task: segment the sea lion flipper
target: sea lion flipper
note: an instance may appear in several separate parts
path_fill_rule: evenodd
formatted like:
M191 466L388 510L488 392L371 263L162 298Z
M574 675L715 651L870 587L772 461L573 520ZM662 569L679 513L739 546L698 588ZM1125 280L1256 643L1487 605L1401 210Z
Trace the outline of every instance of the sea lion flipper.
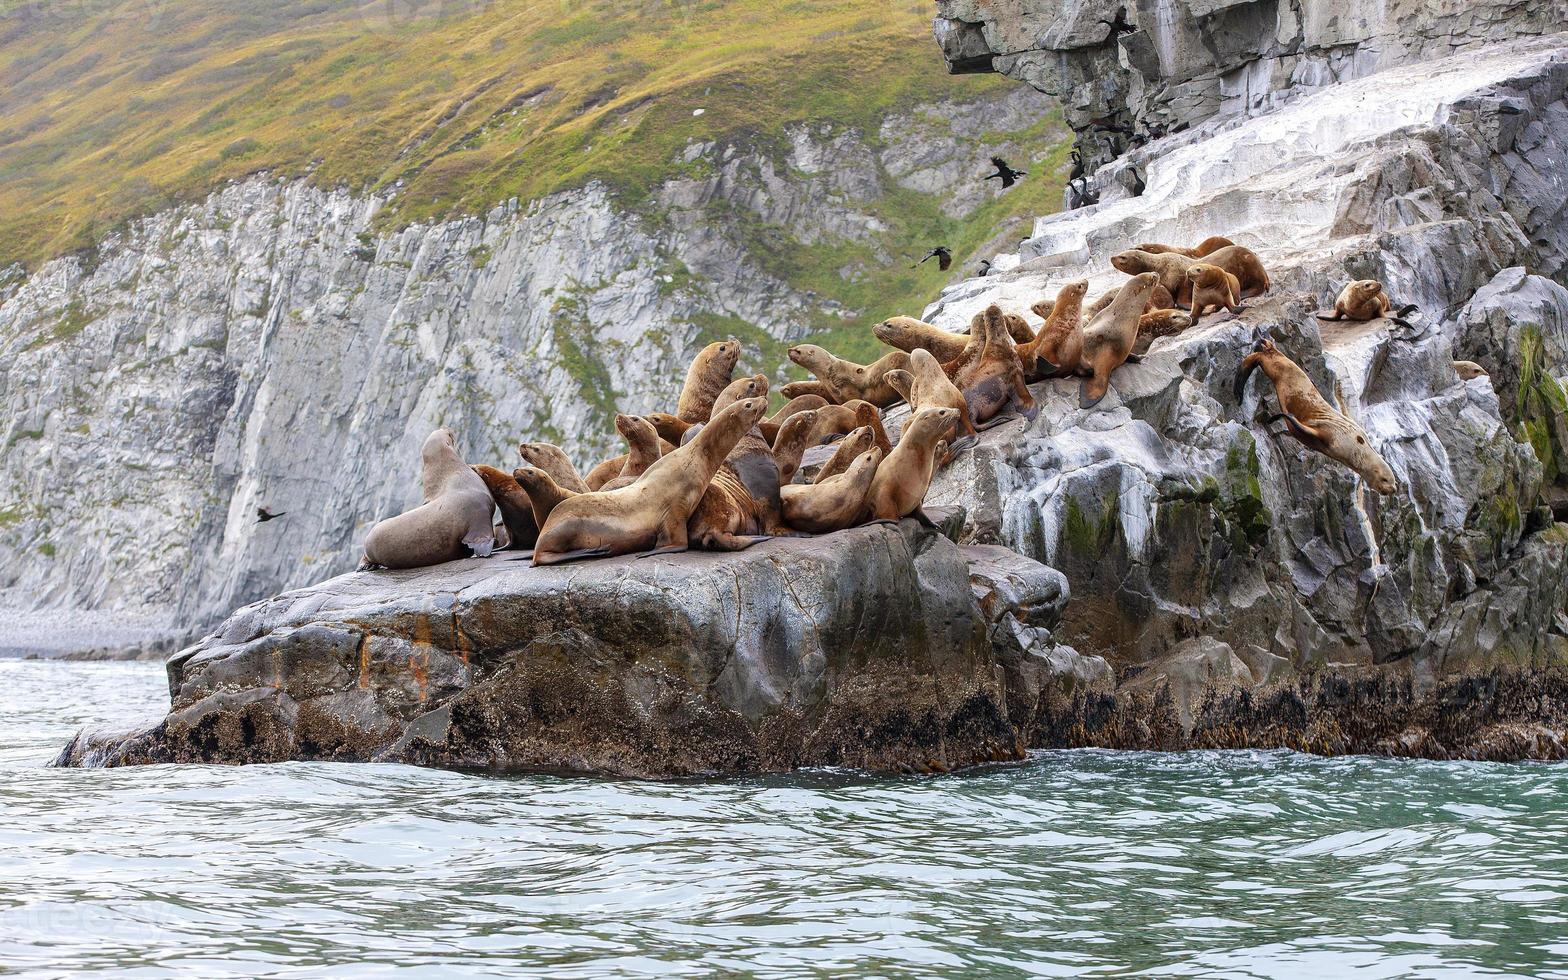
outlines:
M969 435L960 438L949 446L949 452L954 455L967 449L976 444L978 441L977 436Z
M506 557L504 560L512 561L531 560L535 554L534 549L530 549L523 551L515 552Z
M689 550L688 545L684 544L660 547L637 555L639 559L669 554L681 553Z
M939 527L922 508L918 507L907 516L916 520L920 525L929 529L936 529Z
M1080 386L1080 402L1079 407L1084 410L1092 408L1102 400L1109 389L1108 381L1102 384L1097 384L1098 378L1090 377L1083 380ZM1099 388L1099 394L1092 394L1095 387Z
M1301 421L1291 413L1283 412L1279 415L1285 422L1290 434L1309 448L1321 453L1325 451L1327 444L1326 440L1312 427Z
M481 535L472 533L464 538L462 544L473 552L474 557L484 558L489 557L496 548L497 542L493 530Z
M1129 353L1125 358L1124 363L1137 364L1141 364L1143 360L1143 355ZM1195 318L1193 322L1197 322Z
M1255 352L1244 357L1238 367L1233 383L1233 394L1237 402L1241 403L1244 399L1244 394L1247 381L1251 374L1261 361L1260 355Z

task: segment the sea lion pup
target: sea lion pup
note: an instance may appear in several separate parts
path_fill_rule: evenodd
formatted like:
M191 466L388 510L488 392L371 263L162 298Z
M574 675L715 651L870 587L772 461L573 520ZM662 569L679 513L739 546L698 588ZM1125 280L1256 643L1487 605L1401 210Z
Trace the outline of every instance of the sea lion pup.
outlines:
M1159 284L1151 294L1145 314L1170 309L1176 309L1176 300L1169 290ZM1117 287L1104 293L1082 311L1085 320L1091 319L1106 308L1115 298L1121 287Z
M535 523L542 528L555 507L564 500L577 496L578 492L560 486L550 474L534 466L525 466L513 470L513 478L521 487L531 502Z
M1018 413L1031 420L1038 413L1033 397L1028 389L1019 352L1005 324L1005 316L997 305L992 304L981 315L977 325L984 340L983 352L980 359L960 366L956 373L949 370L952 365L944 365L943 370L951 375L953 383L960 389L968 406L971 423L978 429L988 428ZM1007 413L1009 406L1015 411Z
M492 519L496 505L484 480L458 456L452 431L441 427L430 434L422 445L421 456L424 503L414 509L377 523L366 536L360 569L380 568L403 569L433 565L473 555L486 558L495 548L496 540Z
M771 445L775 442L784 423L798 413L827 406L830 402L818 395L808 394L789 399L775 414L759 423L759 428L764 439Z
M1211 254L1221 248L1232 246L1234 242L1224 236L1211 236L1195 247L1189 248L1153 243L1143 243L1133 246L1138 250L1156 254L1165 253L1176 253L1192 258L1202 258Z
M781 425L772 446L772 455L777 468L780 487L792 483L799 469L804 452L809 444L809 438L815 425L816 409L808 409L793 415Z
M1191 284L1185 273L1197 260L1178 253L1151 253L1131 248L1112 256L1111 263L1116 269L1130 275L1152 272L1159 274L1159 283L1169 290L1178 306L1188 306L1191 300ZM1246 299L1267 292L1271 284L1267 273L1257 255L1243 246L1230 245L1219 249L1204 257L1204 261L1236 276L1239 282L1238 299Z
M588 492L589 488L584 480L563 450L551 443L519 443L518 448L519 455L526 464L541 470L548 474L555 482L565 489L578 493Z
M1186 274L1191 292L1189 326L1195 326L1210 307L1219 306L1233 314L1238 314L1244 311L1238 299L1240 284L1236 276L1220 267L1202 262L1191 265Z
M1261 367L1274 386L1282 411L1269 419L1270 423L1283 418L1289 433L1309 449L1342 463L1363 477L1370 486L1380 494L1392 494L1396 488L1393 471L1371 445L1362 429L1325 400L1305 372L1265 338L1261 338L1255 351L1243 359L1235 376L1234 393L1240 403L1248 377L1255 368Z
M1088 279L1080 279L1064 285L1048 308L1045 300L1033 305L1032 310L1044 317L1045 321L1033 342L1019 349L1019 357L1027 379L1032 379L1040 372L1063 375L1072 374L1076 369L1082 352L1082 302L1088 287ZM1048 367L1040 367L1038 361L1044 361Z
M1476 362L1465 360L1454 360L1452 365L1456 373L1461 379L1466 381L1481 377L1489 377L1488 371Z
M920 510L938 461L937 445L959 416L954 408L927 408L916 412L905 426L898 446L878 465L866 498L864 520L895 521L914 514L925 523L930 523Z
M1408 329L1414 327L1404 317L1419 309L1413 304L1400 308L1395 316L1388 314L1393 305L1379 280L1368 279L1349 282L1340 292L1329 314L1317 313L1318 320L1331 321L1349 320L1368 321L1384 317Z
M787 353L791 361L805 368L833 390L835 397L828 400L844 403L857 399L869 402L878 407L886 407L896 402L900 396L885 380L887 370L908 369L909 355L902 351L890 352L869 365L863 365L837 357L818 345L804 344L790 347Z
M644 416L654 427L661 439L672 447L680 444L686 432L694 424L685 421L670 413L654 412Z
M597 489L608 490L630 485L664 454L656 428L647 419L637 416L617 414L615 424L618 431L627 442L630 450L618 475Z
M538 526L530 496L512 476L497 468L483 464L474 466L475 471L485 483L502 517L502 525L507 535L507 543L503 545L498 544L498 548L511 547L525 549L533 547L538 533Z
M813 379L801 381L795 381L784 384L778 391L787 401L805 395L817 395L830 404L838 403L838 399L832 387L819 380Z
M834 453L819 469L812 482L818 483L844 472L857 457L876 446L874 433L869 426L860 426L840 440Z
M926 349L934 355L937 361L943 363L954 360L961 355L972 338L968 335L953 333L908 316L895 316L887 319L873 327L873 334L883 343L900 350L910 353L917 349Z
M979 435L969 414L968 403L963 393L947 376L931 352L918 348L911 356L911 369L907 371L893 371L888 374L889 382L899 389L913 413L927 407L952 407L960 412L959 424L954 429L954 437Z
M549 565L582 558L646 552L654 554L687 550L688 540L687 523L724 460L737 443L764 415L767 399L759 397L737 402L712 415L709 422L684 445L658 459L635 484L616 490L592 492L571 497L557 504L542 528L533 556L533 565Z
M1107 393L1112 372L1128 360L1135 362L1141 358L1133 353L1143 309L1147 302L1147 297L1159 280L1158 273L1144 272L1136 275L1122 287L1114 301L1083 327L1083 351L1079 368L1079 374L1088 374L1080 388L1080 408L1087 409L1097 404Z
M678 402L676 415L682 420L691 423L706 422L713 410L714 400L730 381L740 352L740 343L732 337L724 341L708 344L694 359L687 373Z
M876 406L862 400L854 400L846 404L825 406L816 410L816 420L807 443L813 445L829 441L864 425L872 430L874 444L886 453L890 452L892 447Z
M826 534L852 526L865 512L870 488L883 455L880 449L873 447L854 457L845 471L809 485L786 485L781 488L784 521L794 529L813 534Z

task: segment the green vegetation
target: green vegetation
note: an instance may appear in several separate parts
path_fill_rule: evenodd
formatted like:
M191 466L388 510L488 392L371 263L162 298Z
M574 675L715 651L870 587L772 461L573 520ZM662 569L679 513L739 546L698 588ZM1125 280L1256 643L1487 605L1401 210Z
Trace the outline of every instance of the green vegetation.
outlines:
M1568 424L1568 395L1563 386L1545 367L1544 340L1539 326L1527 326L1520 331L1520 373L1516 406L1521 441L1529 443L1542 463L1546 483L1568 482Z

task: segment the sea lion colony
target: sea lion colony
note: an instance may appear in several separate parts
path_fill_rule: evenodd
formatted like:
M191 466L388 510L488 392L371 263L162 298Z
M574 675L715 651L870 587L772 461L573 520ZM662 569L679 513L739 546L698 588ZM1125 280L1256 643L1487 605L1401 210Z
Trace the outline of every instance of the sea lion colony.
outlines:
M814 377L782 386L788 403L767 418L768 377L760 374L733 380L741 346L732 338L709 345L694 358L673 413L616 416L616 427L629 449L580 475L563 449L548 443L520 443L521 466L511 472L461 463L446 429L432 434L424 451L425 504L371 528L361 568L415 567L510 547L539 565L611 555L668 553L687 549L738 550L772 537L824 534L867 523L926 518L921 508L934 473L975 442L979 431L1014 418L1032 419L1038 411L1029 384L1053 378L1080 378L1080 409L1092 409L1105 396L1122 364L1137 363L1153 339L1187 330L1212 310L1238 315L1244 300L1268 292L1271 280L1255 252L1217 236L1191 248L1149 243L1115 254L1110 263L1130 279L1086 305L1087 280L1072 282L1030 308L1045 321L1037 335L1021 317L992 305L974 316L966 334L950 332L903 315L875 325L874 335L893 350L869 365L856 364L810 343L790 347L788 357ZM1394 492L1394 474L1358 426L1321 396L1306 374L1270 341L1260 337L1234 379L1238 402L1253 371L1261 367L1273 386L1285 435L1357 472L1379 494ZM1374 280L1350 283L1325 318L1394 319L1391 303ZM809 480L800 472L803 452L823 443L837 443L837 450ZM884 411L903 402L911 412L894 438L884 426Z

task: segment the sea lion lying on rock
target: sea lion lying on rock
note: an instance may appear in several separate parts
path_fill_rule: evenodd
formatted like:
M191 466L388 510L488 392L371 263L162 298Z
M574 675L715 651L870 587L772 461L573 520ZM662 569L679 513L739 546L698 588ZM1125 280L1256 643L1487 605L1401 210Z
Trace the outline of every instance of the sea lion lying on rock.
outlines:
M1261 338L1255 351L1244 358L1236 374L1233 391L1239 403L1242 399L1247 379L1255 369L1261 367L1274 386L1282 411L1267 421L1284 420L1290 435L1312 450L1344 464L1363 477L1374 490L1385 495L1393 493L1397 487L1392 469L1371 445L1364 431L1350 419L1329 405L1303 370L1285 355L1267 338Z
M1176 253L1192 258L1202 258L1222 248L1236 244L1224 236L1211 236L1195 247L1190 248L1154 243L1142 243L1133 247L1139 250L1155 254L1166 253Z
M686 444L660 458L635 484L617 490L593 492L569 498L557 504L542 529L533 556L534 565L548 565L582 558L645 552L653 554L686 550L689 541L687 523L734 445L763 418L767 399L758 397L737 402L718 412Z
M1112 255L1111 263L1116 269L1130 275L1153 272L1158 275L1160 284L1170 291L1177 305L1188 306L1191 302L1191 283L1186 273L1197 260L1175 252L1155 253L1131 249ZM1266 293L1271 284L1267 273L1257 255L1245 247L1232 245L1218 249L1203 258L1204 263L1215 266L1237 277L1239 284L1238 300Z
M821 347L809 343L790 347L787 353L790 360L809 371L832 390L835 396L832 400L843 404L856 399L868 402L878 407L886 407L898 401L899 395L885 380L885 372L896 369L908 369L908 353L901 351L890 352L869 365L863 365L837 357Z
M939 363L951 361L960 356L971 339L969 335L953 333L908 316L896 316L887 319L873 327L873 333L882 342L892 347L910 353L917 349L924 349L932 353Z
M788 485L781 487L784 520L794 529L813 534L826 534L853 526L866 511L866 503L871 485L882 458L881 450L873 447L855 456L845 471L807 485Z
M379 568L402 569L433 565L473 555L486 558L495 548L496 540L492 519L496 504L484 480L457 454L453 433L444 427L431 433L423 443L421 454L424 503L412 510L375 524L365 539L360 570Z

